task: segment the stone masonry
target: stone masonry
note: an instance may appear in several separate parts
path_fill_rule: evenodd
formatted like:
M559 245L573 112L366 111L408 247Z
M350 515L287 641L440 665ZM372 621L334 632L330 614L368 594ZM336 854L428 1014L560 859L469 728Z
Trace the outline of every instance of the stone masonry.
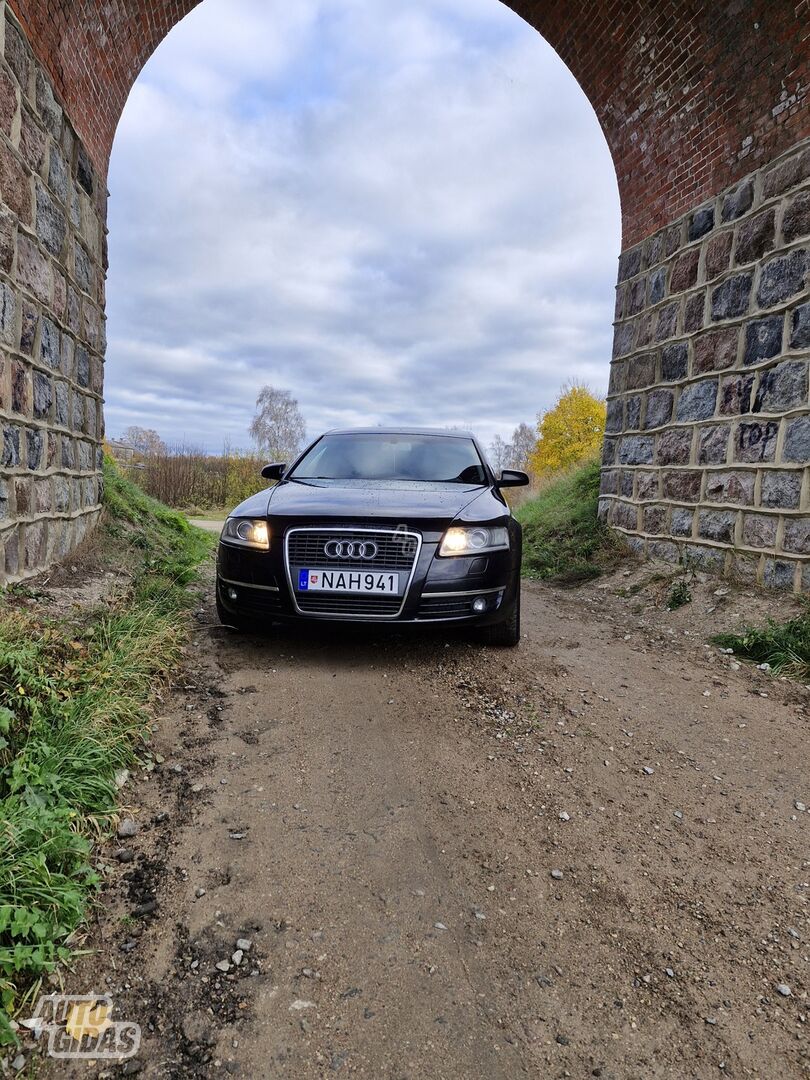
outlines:
M0 12L0 390L0 577L13 582L44 568L73 550L95 523L100 513L103 361L105 344L104 287L106 190L53 91L51 81L34 57L16 19L6 10Z
M595 110L613 157L621 197L623 228L601 514L636 547L651 554L686 558L772 587L810 588L808 357L810 348L809 264L810 0L722 0L703 4L674 0L664 5L642 0L506 0L556 50L576 78ZM12 581L36 572L74 548L98 517L101 488L106 176L115 130L133 83L156 46L201 0L0 0L0 426L0 575Z
M810 194L810 143L809 139L621 255L600 512L639 551L673 560L682 559L774 587L798 591L810 589Z

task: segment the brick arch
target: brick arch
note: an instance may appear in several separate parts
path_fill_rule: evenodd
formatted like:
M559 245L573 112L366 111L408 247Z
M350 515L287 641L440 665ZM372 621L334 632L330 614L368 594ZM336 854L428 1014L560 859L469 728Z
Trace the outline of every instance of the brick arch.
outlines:
M810 0L510 0L510 6L549 41L577 79L596 112L615 164L624 218L599 513L638 551L671 559L683 558L775 588L810 590ZM36 573L75 548L99 516L103 390L106 175L115 130L132 85L153 50L199 0L0 0L0 446L0 580L16 580Z
M509 6L545 37L571 70L594 107L615 162L622 204L624 246L630 246L751 170L751 160L768 159L810 132L810 115L805 97L810 76L807 42L810 11L808 0L770 0L766 3L738 0L697 5L691 0L672 0L664 5L651 0L515 0ZM201 0L16 0L10 1L47 69L101 175L105 175L117 123L136 77L161 40Z

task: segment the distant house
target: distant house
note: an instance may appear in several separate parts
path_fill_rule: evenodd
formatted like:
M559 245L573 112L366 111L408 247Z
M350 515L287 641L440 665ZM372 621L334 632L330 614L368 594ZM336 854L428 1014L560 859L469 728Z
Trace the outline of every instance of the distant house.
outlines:
M112 440L108 440L108 444L111 455L119 464L126 465L133 465L135 456L137 452L135 447L122 442Z

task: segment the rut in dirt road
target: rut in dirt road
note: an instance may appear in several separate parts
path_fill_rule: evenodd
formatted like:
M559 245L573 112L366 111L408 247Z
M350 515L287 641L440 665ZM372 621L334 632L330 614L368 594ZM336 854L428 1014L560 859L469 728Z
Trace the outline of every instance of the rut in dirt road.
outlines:
M139 1021L145 1040L133 1068L150 1077L198 1076L428 1078L575 1077L800 1077L807 1067L804 1017L807 1007L807 816L795 809L808 775L805 690L742 668L702 644L709 629L752 607L732 593L719 605L708 585L688 612L665 613L641 595L630 603L608 582L566 593L531 585L524 590L525 640L516 652L485 651L458 638L312 631L243 638L203 625L176 706L157 729L158 764L128 794L143 828L129 844L137 858L117 873L92 943L102 954L80 966L72 986L112 992L117 1016ZM156 913L124 920L145 896L157 899Z

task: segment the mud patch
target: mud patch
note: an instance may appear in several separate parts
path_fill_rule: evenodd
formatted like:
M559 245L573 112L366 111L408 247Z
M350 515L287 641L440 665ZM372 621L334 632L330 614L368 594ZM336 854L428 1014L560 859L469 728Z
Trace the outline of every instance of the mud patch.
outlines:
M140 856L134 869L126 872L123 877L127 899L132 907L132 916L137 917L155 914L157 906L157 895L160 887L167 877L166 863L164 859Z
M237 1039L250 1011L253 988L251 984L261 973L263 961L252 939L262 926L256 922L228 935L221 926L210 926L192 940L185 925L177 924L172 974L168 984L151 981L147 988L148 999L146 1029L149 1037L157 1042L166 1065L163 1075L173 1080L222 1074L222 1063L217 1057L217 1047ZM238 949L237 943L244 940L250 944L247 950ZM218 971L217 964L230 966L227 971Z

